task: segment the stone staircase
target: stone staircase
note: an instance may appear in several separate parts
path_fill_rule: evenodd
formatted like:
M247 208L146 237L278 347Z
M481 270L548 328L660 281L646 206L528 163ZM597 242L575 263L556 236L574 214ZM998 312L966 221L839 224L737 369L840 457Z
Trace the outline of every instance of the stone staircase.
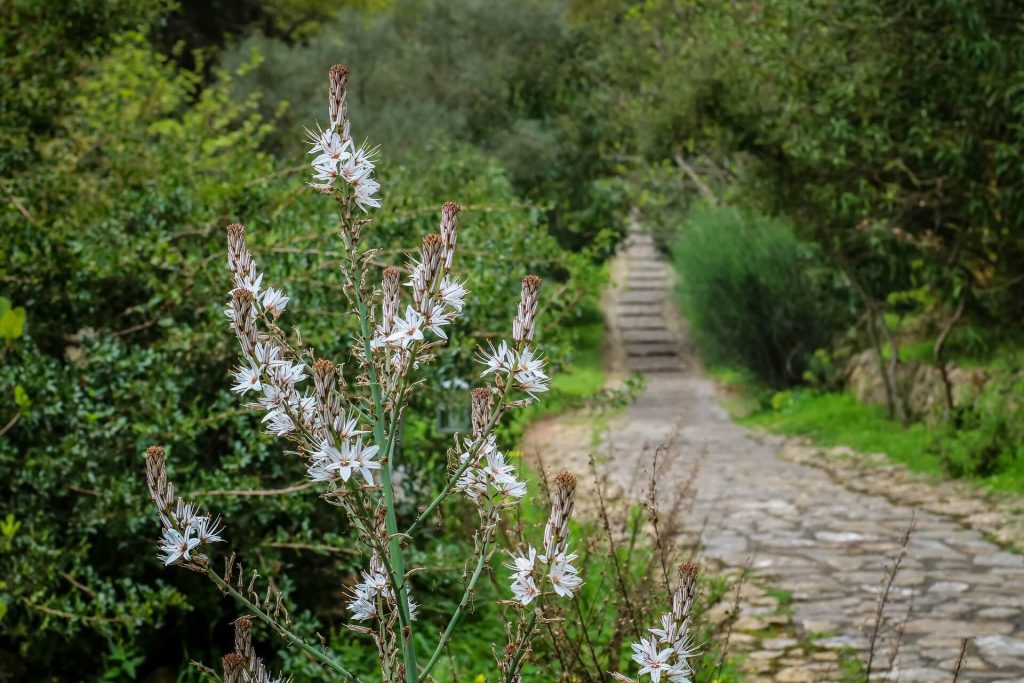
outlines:
M667 307L674 305L671 299L671 277L670 266L654 246L653 238L648 234L633 231L625 242L618 258L624 262L624 276L612 296L611 326L619 338L624 356L624 369L630 372L653 373L666 373L681 372L685 369L677 334L670 326Z

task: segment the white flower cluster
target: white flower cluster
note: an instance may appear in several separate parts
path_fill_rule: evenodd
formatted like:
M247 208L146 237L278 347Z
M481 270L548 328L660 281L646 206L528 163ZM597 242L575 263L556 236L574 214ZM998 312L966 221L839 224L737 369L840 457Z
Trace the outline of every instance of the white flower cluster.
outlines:
M373 471L380 469L381 464L374 459L378 452L380 446L364 444L362 437L343 438L339 446L332 444L330 436L320 443L320 449L312 454L308 469L308 475L312 481L342 481L347 483L354 472L360 474L368 486L375 485ZM353 434L363 434L367 432L360 431Z
M169 512L169 524L165 524L160 545L160 558L167 565L183 560L192 561L191 552L199 546L216 542L222 542L223 538L219 535L223 528L221 521L217 518L199 515L196 505L178 498L176 509Z
M697 567L688 563L679 567L679 587L674 591L672 610L661 617L659 627L649 628L650 637L641 639L631 645L633 652L632 659L639 665L638 676L647 675L653 683L660 683L663 677L671 683L691 683L694 671L690 662L697 652L690 630L691 619L696 589ZM635 681L619 673L612 673L615 679L621 681Z
M309 131L308 136L311 145L310 154L316 155L312 163L316 188L330 188L339 177L353 188L355 202L363 211L381 206L380 198L374 195L380 190L380 183L374 179L373 174L375 166L374 160L378 152L377 148L368 148L365 144L357 149L349 133L348 121L341 126L341 133L332 126L325 130Z
M430 234L425 238L418 258L413 259L408 266L410 274L405 285L410 288L413 304L407 305L403 315L398 312L399 295L397 281L389 284L386 272L382 305L382 322L377 327L370 346L374 350L389 349L393 351L393 363L401 367L409 355L408 351L413 344L425 340L425 331L444 341L448 339L445 327L453 323L462 312L468 292L464 282L447 272L453 256L444 239L437 234ZM449 224L454 235L458 205L447 203L442 209L442 225ZM454 237L451 243L454 249Z
M316 397L297 390L296 385L307 378L305 364L285 358L281 347L270 340L257 341L255 324L262 314L276 320L285 309L289 299L281 292L272 288L261 291L263 275L256 270L256 264L244 245L241 226L234 226L229 231L229 243L238 242L229 251L229 261L235 285L225 313L242 342L242 362L232 373L235 380L232 390L242 396L251 391L260 395L248 407L266 412L263 420L271 434L282 436L294 432L300 425L309 430L317 429Z
M518 352L508 346L503 340L496 348L492 344L489 351L480 353L480 360L486 367L480 376L485 376L491 373L504 374L511 374L514 380L516 388L528 394L531 398L536 399L536 394L548 391L549 387L549 377L543 370L545 362L542 358L536 357L528 345Z
M546 574L542 572L550 583L553 591L560 597L572 598L583 582L572 562L579 558L575 553L568 554L561 552L550 558L544 555L537 555L537 551L533 546L529 546L526 553L512 557L514 562L504 565L513 571L511 590L516 600L526 607L542 592L536 583L535 576L538 572L537 562L548 567Z
M158 445L148 448L146 456L147 482L150 495L156 506L162 529L161 540L158 547L160 560L166 565L176 564L183 561L189 563L206 561L204 556L193 556L193 551L202 546L225 540L220 535L224 527L220 518L200 514L196 505L179 497L175 499L173 483L168 482L164 451ZM176 500L173 509L171 503Z
M485 502L489 502L495 507L501 508L514 506L527 492L526 482L518 480L514 465L509 465L504 454L497 448L495 435L491 434L485 438L465 439L465 451L460 456L460 465L473 458L473 462L465 470L452 489L463 492L478 506L483 506ZM477 453L473 457L474 447Z
M364 621L375 618L378 614L378 599L394 602L394 595L389 583L383 564L378 555L374 554L371 558L369 571L362 571L362 580L354 586L351 593L353 598L347 605L355 620ZM416 602L410 599L409 603L410 619L415 620L417 616L418 606Z
M670 683L691 683L692 671L684 655L680 654L675 645L671 645L663 636L655 635L647 639L643 638L638 642L631 645L633 652L632 659L641 666L638 672L639 676L648 675L653 683L659 683L663 674ZM653 635L662 629L650 629Z

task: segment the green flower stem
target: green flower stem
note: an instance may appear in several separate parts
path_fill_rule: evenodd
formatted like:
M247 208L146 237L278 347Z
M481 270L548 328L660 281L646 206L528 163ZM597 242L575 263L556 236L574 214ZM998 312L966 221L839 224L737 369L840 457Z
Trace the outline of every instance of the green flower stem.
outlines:
M516 653L512 661L512 665L508 672L509 676L506 683L514 683L515 675L521 665L522 660L526 653L526 646L532 636L532 632L535 627L537 614L539 608L535 608L529 617L522 638L518 644Z
M346 680L355 683L362 683L360 679L332 657L312 646L286 628L253 603L208 566L204 572L223 592L229 594L242 604L257 617L276 631L287 641L305 652L325 666L338 673Z
M405 535L410 535L421 526L431 514L448 496L459 479L475 460L478 452L482 445L482 441L473 445L465 462L460 465L448 480L440 492L414 521L406 531ZM499 402L485 428L484 433L489 433L501 418L510 389L513 377L511 372L506 379L505 387Z
M488 546L493 539L493 523L491 529L484 538L475 569L460 601L436 647L432 655L419 676L420 681L425 680L438 661L445 647L450 641L451 637L461 618L468 604L475 586L478 581L487 562L488 554Z

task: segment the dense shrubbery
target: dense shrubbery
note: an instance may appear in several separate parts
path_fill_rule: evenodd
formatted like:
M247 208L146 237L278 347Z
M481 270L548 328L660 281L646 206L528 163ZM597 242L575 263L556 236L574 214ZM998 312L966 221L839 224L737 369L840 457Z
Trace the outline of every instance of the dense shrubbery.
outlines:
M302 477L294 462L268 446L257 420L238 411L229 393L227 370L234 359L222 309L229 283L223 257L223 225L246 217L253 249L270 278L287 283L295 304L315 314L302 330L302 342L331 352L345 345L350 322L338 317L330 260L335 246L331 213L302 192L302 152L280 161L260 148L270 129L247 100L231 95L232 74L217 74L206 84L199 72L183 71L151 48L144 32L105 37L101 56L68 54L69 64L46 95L55 99L50 118L33 124L20 140L21 167L10 161L4 183L8 207L0 216L3 295L26 313L25 333L2 343L0 385L6 430L0 442L0 478L3 482L0 598L8 614L0 618L0 669L37 678L130 678L161 664L176 668L226 636L208 628L221 603L209 592L159 578L152 545L152 515L139 487L142 450L155 437L167 443L175 473L197 490L276 489L293 485ZM591 252L566 253L548 232L546 216L515 192L507 170L484 150L439 135L381 171L386 205L372 228L390 248L379 258L396 264L438 220L438 196L465 204L461 241L466 269L487 268L488 279L468 283L473 292L462 325L485 338L514 309L520 274L527 269L548 278L552 295L541 316L542 336L556 364L573 344L573 322L589 316L602 276ZM311 602L304 596L335 594L339 586L319 585L325 567L348 568L348 557L330 551L346 529L322 515L310 514L315 496L273 495L257 508L250 497L209 493L229 519L237 542L258 551L252 560L274 569L283 589L298 599L298 629L307 635L331 621L336 605ZM437 439L433 406L419 406L406 425L406 447ZM457 348L440 368L445 378L467 376L472 348ZM457 569L448 576L432 577L441 593L459 583ZM154 647L157 631L177 647ZM430 476L419 484L429 496Z
M680 276L678 291L693 332L710 362L740 365L750 368L763 381L778 388L801 380L816 349L829 345L832 336L846 321L839 315L838 294L833 288L831 273L816 266L821 260L815 249L797 239L788 223L734 210L697 207L688 215L671 250Z

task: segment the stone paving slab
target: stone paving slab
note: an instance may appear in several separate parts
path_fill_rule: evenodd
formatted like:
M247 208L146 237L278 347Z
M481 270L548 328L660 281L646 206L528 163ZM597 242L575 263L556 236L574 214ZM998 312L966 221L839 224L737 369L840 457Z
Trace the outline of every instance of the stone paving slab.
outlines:
M957 521L991 514L982 507L953 499L923 510L904 501L922 501L921 483L899 481L886 496L867 491L827 470L780 457L780 443L754 437L733 422L720 402L715 383L701 374L691 344L663 314L626 315L613 296L608 317L616 343L635 349L636 342L668 345L673 337L680 355L672 357L671 372L651 372L646 389L633 405L607 425L602 450L608 453L606 468L609 484L625 501L642 501L647 493L655 450L659 447L657 478L663 510L672 510L682 489L689 488L685 514L673 521L682 530L676 545L686 547L699 543L702 563L734 570L749 566L755 584L769 584L792 595L786 635L767 641L758 629L775 626L763 609L743 596L735 642L751 649L746 667L754 681L838 681L837 653L844 650L865 651L887 567L912 519L917 522L889 597L874 669L888 681L950 681L963 637L971 639L959 682L1024 681L1024 556L1007 551ZM669 288L667 268L650 260L649 238L633 235L624 252L628 284ZM642 247L644 260L631 259L632 250ZM890 665L890 654L901 631L899 648ZM653 268L664 274L651 278Z

